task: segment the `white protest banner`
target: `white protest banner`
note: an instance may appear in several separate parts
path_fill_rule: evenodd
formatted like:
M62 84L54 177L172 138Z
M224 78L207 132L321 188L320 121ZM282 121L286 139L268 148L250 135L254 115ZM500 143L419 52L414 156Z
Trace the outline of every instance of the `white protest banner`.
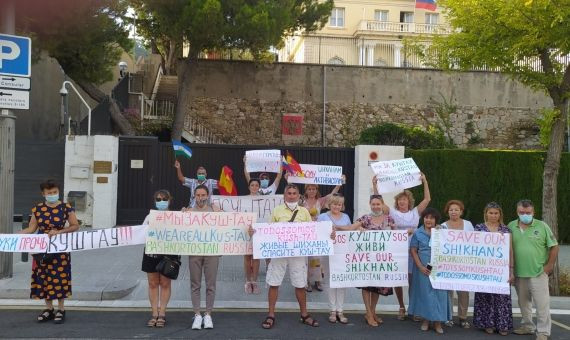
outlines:
M290 183L312 184L323 185L342 185L342 167L340 166L319 165L307 164L300 164L302 172L299 174L289 174L288 181Z
M255 213L257 218L256 222L269 222L271 217L272 210L277 206L283 203L283 195L264 195L242 196L224 196L215 195L211 196L212 202L220 206L221 209L226 212L248 212Z
M442 229L432 229L431 262L432 268L430 279L433 289L468 291L501 294L510 294L509 275L510 234L465 231Z
M253 225L255 232L253 239L253 255L254 259L312 256L327 256L333 253L331 236L332 230L332 223L328 221L326 222L303 222L291 223L287 222L277 223L257 223Z
M371 164L372 171L377 175L377 188L379 193L385 193L398 191L419 185L422 183L420 178L421 176L420 170L412 158L406 158L406 159L383 161L377 162Z
M147 254L197 255L206 256L229 255L241 255L252 254L252 248L251 239L248 234L248 226L255 222L255 213L225 212L193 212L161 211L151 210L145 250Z
M255 172L271 172L276 173L280 172L282 159L280 150L251 150L246 152L246 162L245 166L248 173Z
M46 234L0 234L0 252L20 252L41 253L46 252L48 245L49 236Z
M49 238L48 253L73 252L87 250L126 246L145 244L146 233L147 225L141 225L137 226L131 226L91 230L68 233L64 233L58 234Z
M329 257L330 277L330 288L357 287L391 287L408 286L408 236L407 231L379 231L349 232L337 232L334 244L334 255Z

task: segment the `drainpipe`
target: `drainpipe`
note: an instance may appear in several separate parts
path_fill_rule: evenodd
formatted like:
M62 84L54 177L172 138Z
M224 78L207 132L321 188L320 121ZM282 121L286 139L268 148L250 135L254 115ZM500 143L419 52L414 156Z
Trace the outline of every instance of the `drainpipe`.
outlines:
M322 147L326 146L326 65L323 65L323 103L322 124Z

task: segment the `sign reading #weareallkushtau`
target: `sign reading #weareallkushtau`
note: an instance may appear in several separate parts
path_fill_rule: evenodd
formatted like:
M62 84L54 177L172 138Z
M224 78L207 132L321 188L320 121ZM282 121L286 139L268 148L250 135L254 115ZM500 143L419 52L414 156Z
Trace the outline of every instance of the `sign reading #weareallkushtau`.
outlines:
M255 222L255 213L223 212L194 212L160 211L152 210L150 214L149 225L147 233L145 253L151 254L194 255L207 256L230 255L243 255L252 254L252 248L251 239L247 232L249 226Z
M254 224L255 233L253 237L253 258L258 259L272 258L295 257L318 256L327 256L333 253L331 236L332 230L332 224L329 220L328 222L268 223L258 223Z
M301 173L289 174L288 182L293 183L325 185L342 185L342 167L340 166L321 165L305 164L300 164L301 169Z
M352 231L348 232L337 232L334 244L334 255L329 257L330 277L330 288L359 287L373 286L378 287L396 287L408 285L408 236L407 231L367 231L361 232Z
M510 234L464 231L441 229L433 229L431 239L432 244L431 248L432 270L430 277L432 287L436 289L479 292L501 294L510 294L509 275Z

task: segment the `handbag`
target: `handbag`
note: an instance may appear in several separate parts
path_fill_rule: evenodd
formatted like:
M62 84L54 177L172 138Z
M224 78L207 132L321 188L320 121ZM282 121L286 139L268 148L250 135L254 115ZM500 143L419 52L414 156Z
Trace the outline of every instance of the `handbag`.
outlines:
M54 257L58 254L48 253L36 253L38 254L33 254L32 256L37 265L49 264L56 258Z
M157 272L158 272L164 276L169 278L173 280L176 280L179 274L180 266L180 261L171 258L167 256L163 256L163 257L156 267Z

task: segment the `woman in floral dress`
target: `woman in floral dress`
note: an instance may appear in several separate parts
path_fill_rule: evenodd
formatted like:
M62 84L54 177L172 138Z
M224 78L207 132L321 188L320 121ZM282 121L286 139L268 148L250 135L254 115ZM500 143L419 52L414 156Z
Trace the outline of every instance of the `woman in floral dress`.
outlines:
M55 323L63 323L65 319L65 312L64 303L65 299L71 296L71 262L69 253L57 253L53 254L35 254L32 269L31 290L30 299L44 299L47 308L40 313L37 318L37 322L45 322L53 319ZM55 181L49 180L40 184L40 188L45 201L32 208L32 213L28 228L21 231L22 234L47 234L51 237L61 233L72 232L78 230L79 224L73 208L69 205L59 200L59 186ZM58 300L58 309L54 312L53 300Z

